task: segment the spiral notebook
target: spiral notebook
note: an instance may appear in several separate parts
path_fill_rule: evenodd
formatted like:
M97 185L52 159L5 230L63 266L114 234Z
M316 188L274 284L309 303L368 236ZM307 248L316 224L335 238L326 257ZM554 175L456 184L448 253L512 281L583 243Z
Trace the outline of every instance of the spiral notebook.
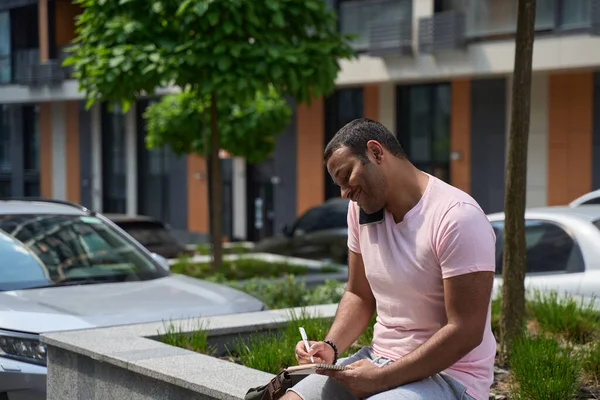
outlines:
M349 369L345 366L329 364L303 364L305 365L292 366L285 369L291 375L302 375L315 374L319 370L326 370L341 371Z

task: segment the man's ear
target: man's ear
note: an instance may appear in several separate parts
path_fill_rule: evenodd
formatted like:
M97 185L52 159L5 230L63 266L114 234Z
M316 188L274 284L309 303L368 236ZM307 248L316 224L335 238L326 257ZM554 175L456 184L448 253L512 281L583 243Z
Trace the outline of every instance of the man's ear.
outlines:
M374 140L371 140L367 142L367 150L372 156L378 164L380 162L383 155L383 146L378 142Z

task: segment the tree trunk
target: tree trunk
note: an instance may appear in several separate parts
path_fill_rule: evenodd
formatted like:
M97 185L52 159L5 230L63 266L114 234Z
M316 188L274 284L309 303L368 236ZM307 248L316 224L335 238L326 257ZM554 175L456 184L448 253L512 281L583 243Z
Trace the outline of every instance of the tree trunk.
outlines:
M524 281L526 265L526 259L524 225L524 216L526 200L526 173L528 140L530 119L530 110L532 59L536 0L518 0L518 12L512 94L511 124L506 173L504 210L505 210L501 323L500 329L502 354L506 356L512 342L522 331L524 321L525 303Z
M213 93L211 99L211 130L210 153L210 186L209 190L210 202L209 214L210 226L210 233L212 245L212 270L214 271L221 266L223 254L222 247L222 228L223 224L222 207L222 170L219 156L220 144L218 128L217 101L216 94Z

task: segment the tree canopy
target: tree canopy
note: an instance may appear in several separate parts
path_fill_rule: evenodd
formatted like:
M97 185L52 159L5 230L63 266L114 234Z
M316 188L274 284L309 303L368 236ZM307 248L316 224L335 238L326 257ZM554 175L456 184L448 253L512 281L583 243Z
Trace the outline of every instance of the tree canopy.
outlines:
M217 93L220 100L233 104L254 98L257 92L268 93L273 88L283 96L289 95L298 103L309 102L312 96L327 95L333 91L336 77L340 69L339 60L352 58L356 55L350 44L351 37L338 33L335 14L327 9L324 1L318 0L75 0L84 9L76 24L76 38L72 56L68 58L65 65L72 65L75 77L86 94L89 107L96 101L119 102L126 109L140 94L153 94L156 88L174 85L202 95Z
M283 98L272 88L267 94L257 93L254 98L241 104L228 104L218 102L218 126L221 148L236 156L244 156L247 162L251 164L261 162L274 152L278 134L286 129L291 119L291 110ZM161 147L167 145L177 154L192 154L207 155L209 150L210 124L210 98L188 90L181 93L166 95L158 102L150 105L144 114L148 131L146 141L149 147Z

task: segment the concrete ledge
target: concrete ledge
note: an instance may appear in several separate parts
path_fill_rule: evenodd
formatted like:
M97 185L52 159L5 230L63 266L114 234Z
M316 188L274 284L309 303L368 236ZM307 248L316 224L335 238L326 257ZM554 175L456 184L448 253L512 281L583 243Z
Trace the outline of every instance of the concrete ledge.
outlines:
M124 398L135 400L158 399L242 399L249 388L266 383L273 375L230 362L161 343L153 338L165 333L165 329L171 323L184 333L193 331L199 326L205 326L211 340L217 341L227 336L255 334L267 330L280 328L287 323L291 310L297 313L304 312L315 317L332 318L337 308L337 304L277 310L194 319L189 319L95 329L49 333L41 336L41 340L48 348L48 400L60 400Z

